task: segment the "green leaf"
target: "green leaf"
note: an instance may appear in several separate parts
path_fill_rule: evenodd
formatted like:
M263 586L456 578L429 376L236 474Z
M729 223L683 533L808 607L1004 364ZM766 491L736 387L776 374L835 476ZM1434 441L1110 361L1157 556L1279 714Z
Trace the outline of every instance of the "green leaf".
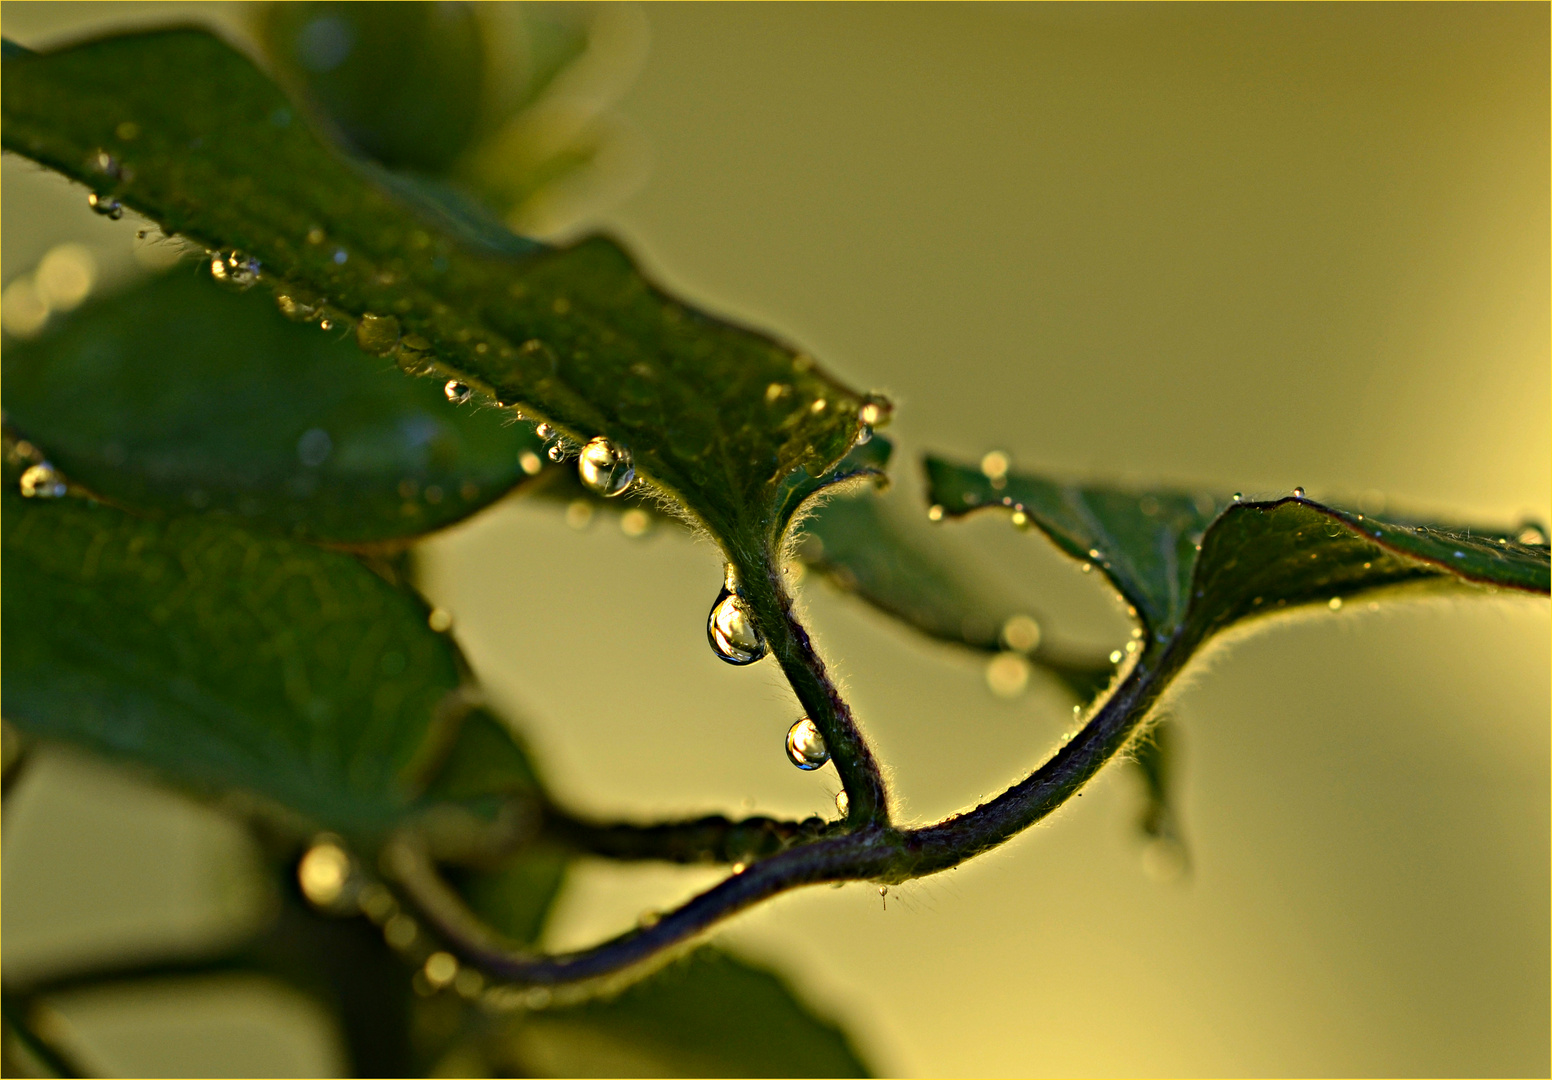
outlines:
M471 144L480 125L485 85L489 79L482 29L473 6L430 3L369 4L304 2L266 4L259 20L261 39L279 78L337 129L344 144L391 167L434 173L445 172Z
M1188 866L1188 850L1183 837L1175 802L1176 772L1179 753L1177 724L1170 716L1164 716L1154 722L1130 744L1130 757L1143 784L1144 804L1138 819L1139 832L1155 844L1160 845L1159 852L1162 857L1176 857L1182 870Z
M517 1059L532 1075L645 1076L752 1076L821 1077L866 1076L869 1072L840 1028L817 1015L797 999L778 976L711 947L704 947L609 1001L533 1014L513 1035Z
M976 469L929 457L926 462L931 500L948 516L961 516L984 507L1003 506L1025 515L1066 553L1097 566L1131 605L1156 642L1176 637L1199 642L1241 619L1317 602L1339 608L1347 598L1396 585L1421 583L1502 588L1546 594L1552 577L1546 545L1522 543L1511 533L1473 527L1391 522L1321 504L1300 496L1264 501L1247 501L1162 489L1139 491L1096 485L1065 484L1016 472L994 479Z
M27 731L151 767L175 783L209 792L240 788L285 804L318 825L371 841L414 810L414 780L439 738L439 719L460 701L461 661L452 642L429 628L425 603L385 582L350 556L245 530L211 515L159 521L142 520L77 498L23 500L9 483L3 495L3 709L8 720Z
M1036 666L1049 672L1084 702L1109 683L1114 669L1100 656L1087 656L1052 641L1047 627L976 570L974 564L945 541L941 531L922 520L891 511L881 499L863 494L825 502L803 524L805 539L798 549L806 564L826 576L837 587L932 638L984 652L998 652L1017 645ZM1034 627L1035 645L1007 640Z
M363 354L352 340L287 321L262 293L234 294L184 268L84 307L42 338L7 345L2 363L8 421L73 481L117 505L168 515L200 508L234 516L249 525L325 544L358 545L401 540L454 523L500 498L541 466L543 446L531 428L474 401L455 407L439 384L406 378L383 360Z
M288 295L308 292L361 323L358 332L374 351L396 351L410 363L425 351L443 371L550 422L579 442L601 436L632 452L638 474L668 491L745 562L776 544L780 487L796 468L820 476L850 449L864 420L877 410L787 346L686 307L650 285L621 248L601 236L524 257L466 244L321 142L281 92L247 58L202 30L173 30L117 36L52 52L4 59L1 104L4 146L62 172L201 243L257 260L266 279Z

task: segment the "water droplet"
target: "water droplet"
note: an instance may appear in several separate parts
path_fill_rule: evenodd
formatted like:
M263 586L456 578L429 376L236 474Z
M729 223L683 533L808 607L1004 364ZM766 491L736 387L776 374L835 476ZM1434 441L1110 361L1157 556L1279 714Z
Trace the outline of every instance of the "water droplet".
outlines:
M469 401L472 395L472 388L456 380L449 380L444 387L444 392L447 400L457 405L463 404Z
M854 442L855 447L865 445L871 441L873 437L873 431L868 425L864 424L860 428Z
M1041 630L1038 622L1027 614L1017 614L1008 618L1001 629L1001 638L1006 647L1014 651L1025 654L1031 653L1038 647L1041 637Z
M1090 548L1088 551L1088 556L1090 559L1097 560L1101 559L1102 553L1096 548Z
M810 406L810 412L816 415L825 411L829 402L824 398L817 398Z
M773 404L785 397L791 393L791 386L781 383L770 383L767 387L765 393L765 399L768 404Z
M981 472L988 478L994 481L1005 479L1010 468L1010 459L1006 453L994 450L984 455L980 463Z
M838 812L844 817L849 814L849 796L845 790L838 792L835 798L835 804Z
M892 401L880 394L869 394L864 399L859 411L859 418L862 423L871 427L878 427L888 422L892 414L893 408Z
M1022 694L1027 686L1030 672L1029 662L1020 654L1015 652L1000 652L989 660L984 671L984 676L988 688L995 696L1006 699L1016 698Z
M20 493L26 498L62 498L67 492L67 486L51 463L45 461L31 466L23 472L19 480Z
M1022 531L1028 531L1032 526L1032 522L1026 511L1021 508L1015 510L1010 519L1013 526Z
M1235 492L1232 496L1232 501L1235 503L1239 503L1243 501L1243 495L1239 492Z
M123 217L124 211L122 205L118 200L105 196L101 196L94 192L87 195L88 206L97 214L107 217L111 220L118 220Z
M395 353L401 336L400 324L395 316L366 313L361 318L356 327L355 335L358 346L363 351L375 356L387 356Z
M541 440L548 440L554 435L554 429L550 424L540 422L535 429L535 433Z
M788 757L797 768L806 771L811 771L819 768L829 761L830 754L818 727L806 716L793 724L786 735L786 749Z
M937 522L942 520L944 516L944 508L940 505L935 504L930 506L927 512L927 516L930 521Z
M737 875L744 873L747 869L747 863L740 861L732 864L730 870L732 874Z
M557 436L547 449L545 454L551 462L559 463L567 460L577 452L576 444L565 438Z
M1080 566L1081 571L1086 574L1091 573L1093 569L1093 563L1084 562Z
M1528 546L1547 546L1547 534L1539 525L1532 523L1526 523L1521 528L1516 538L1519 543Z
M326 331L333 329L334 324L333 320L327 317L319 319L319 328Z
M428 616L428 625L434 632L443 633L451 629L454 620L452 614L445 609L439 607L433 609Z
M320 838L311 845L298 863L297 872L298 883L305 897L316 907L329 908L338 903L343 897L351 875L351 857L334 838Z
M211 258L210 270L212 278L217 282L236 291L244 291L252 287L259 279L261 268L259 261L237 250L230 250L216 253Z
M708 617L707 632L710 643L715 653L726 662L740 666L756 662L766 655L767 645L750 620L741 598L725 584Z
M1301 487L1295 487L1292 494L1294 499L1305 499L1305 490Z
M604 437L595 437L582 448L578 464L578 474L583 484L591 490L607 498L621 495L631 486L635 475L629 452L623 448L617 447Z
M1113 650L1109 655L1109 661L1113 664L1119 663L1122 659L1124 654L1119 650Z
M302 296L292 292L279 292L275 297L277 308L284 317L294 322L306 322L317 317L321 305L309 301Z
M1333 611L1340 610L1343 605L1343 601L1341 597L1333 597L1329 600L1328 605L1329 609Z

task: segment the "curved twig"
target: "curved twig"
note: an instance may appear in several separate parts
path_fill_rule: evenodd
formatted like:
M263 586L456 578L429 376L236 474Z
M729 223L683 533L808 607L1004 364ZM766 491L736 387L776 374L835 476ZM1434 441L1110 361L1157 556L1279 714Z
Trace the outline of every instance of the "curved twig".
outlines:
M620 861L661 861L684 864L746 862L771 856L793 845L819 838L834 827L816 816L798 822L758 816L735 820L716 814L690 820L643 825L621 822L598 822L579 817L552 805L543 809L543 832L548 836L576 850Z
M869 880L892 884L946 870L1011 838L1065 802L1124 745L1190 656L1193 643L1178 637L1143 654L1082 730L1028 777L986 804L924 828L901 830L885 824L870 825L799 842L742 869L653 922L588 949L548 956L518 949L484 925L442 879L423 844L411 834L394 839L385 852L385 866L415 905L462 959L495 976L523 985L573 989L580 997L590 986L671 954L724 919L760 901L797 887L825 882Z

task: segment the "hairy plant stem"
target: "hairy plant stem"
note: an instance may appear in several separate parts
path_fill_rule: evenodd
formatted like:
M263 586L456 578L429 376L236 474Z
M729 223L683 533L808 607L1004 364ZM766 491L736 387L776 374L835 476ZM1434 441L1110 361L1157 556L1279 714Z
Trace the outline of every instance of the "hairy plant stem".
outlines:
M740 593L807 717L819 728L848 799L847 824L853 828L890 823L888 793L880 768L839 691L833 685L806 629L797 618L777 558L768 555L763 561L735 565Z
M717 814L689 820L642 824L590 821L550 805L543 809L542 829L546 836L570 848L618 861L660 861L684 864L741 862L767 857L795 844L812 841L832 830L832 825L816 817L801 822L758 816L735 820Z
M651 923L593 947L565 954L543 955L514 948L470 912L456 892L442 880L423 844L411 834L395 838L385 851L384 866L418 910L465 961L497 977L522 985L566 988L577 997L672 954L727 917L775 895L804 885L861 880L894 884L949 869L1012 838L1072 797L1129 739L1191 655L1197 641L1180 636L1146 651L1081 730L1031 775L991 801L933 825L904 830L885 823L866 823L793 845L738 869L726 879Z

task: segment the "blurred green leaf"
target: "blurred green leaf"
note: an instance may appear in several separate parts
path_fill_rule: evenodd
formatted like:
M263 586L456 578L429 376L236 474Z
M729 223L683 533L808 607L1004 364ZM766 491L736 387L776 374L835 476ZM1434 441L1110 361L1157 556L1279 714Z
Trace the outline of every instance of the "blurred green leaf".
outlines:
M798 999L778 976L712 947L703 947L611 1000L533 1014L512 1033L513 1064L527 1070L526 1075L575 1076L721 1076L850 1077L870 1074L841 1028L820 1017Z
M307 2L265 4L258 19L261 39L279 79L335 128L342 143L390 167L437 173L445 172L474 139L482 118L488 72L481 27L473 5L450 3L365 3Z
M149 766L176 783L202 790L243 789L277 801L319 825L370 841L413 811L413 778L438 740L439 718L458 705L462 664L451 641L428 628L424 602L386 583L350 556L252 532L210 515L151 522L76 498L23 500L9 483L3 495L3 708L7 719L29 732Z
M1011 647L1007 637L1024 633L1025 640L1015 642L1034 665L1050 672L1077 697L1085 702L1109 683L1113 670L1102 656L1090 657L1051 641L1047 627L978 572L974 560L955 549L938 528L890 510L881 499L863 494L833 499L818 508L804 524L805 539L798 549L807 565L825 575L837 587L932 638L984 652L997 652Z
M1164 489L1137 491L1094 485L1068 485L1016 472L995 480L978 470L929 457L926 462L931 500L949 516L961 516L983 507L1003 506L1025 514L1066 553L1097 566L1135 609L1144 626L1160 643L1179 634L1197 643L1241 619L1317 602L1338 608L1348 598L1385 587L1415 583L1482 586L1546 593L1552 578L1546 545L1522 543L1511 533L1471 527L1389 522L1327 506L1299 496L1268 501L1244 501Z
M1130 757L1143 784L1144 804L1137 823L1140 833L1158 848L1161 860L1172 856L1178 859L1178 869L1185 870L1189 865L1189 857L1176 805L1179 727L1172 717L1164 716L1154 722L1129 745Z
M318 139L279 90L240 53L203 31L174 30L122 35L51 52L4 59L1 105L4 146L90 185L103 200L121 200L169 230L258 260L267 279L288 296L305 291L355 319L372 351L425 356L445 372L550 421L579 443L600 435L632 453L638 473L676 497L743 561L775 546L780 485L797 467L819 476L851 449L865 402L789 347L681 305L650 285L616 243L600 237L528 257L502 256L464 244L381 188Z
M85 307L41 339L7 345L2 364L8 420L73 481L112 502L141 511L178 514L194 508L232 515L250 525L317 542L358 545L400 540L460 521L531 478L521 462L540 468L543 446L530 427L478 402L452 405L440 384L406 378L385 361L363 354L350 339L287 321L263 293L230 293L184 268Z

